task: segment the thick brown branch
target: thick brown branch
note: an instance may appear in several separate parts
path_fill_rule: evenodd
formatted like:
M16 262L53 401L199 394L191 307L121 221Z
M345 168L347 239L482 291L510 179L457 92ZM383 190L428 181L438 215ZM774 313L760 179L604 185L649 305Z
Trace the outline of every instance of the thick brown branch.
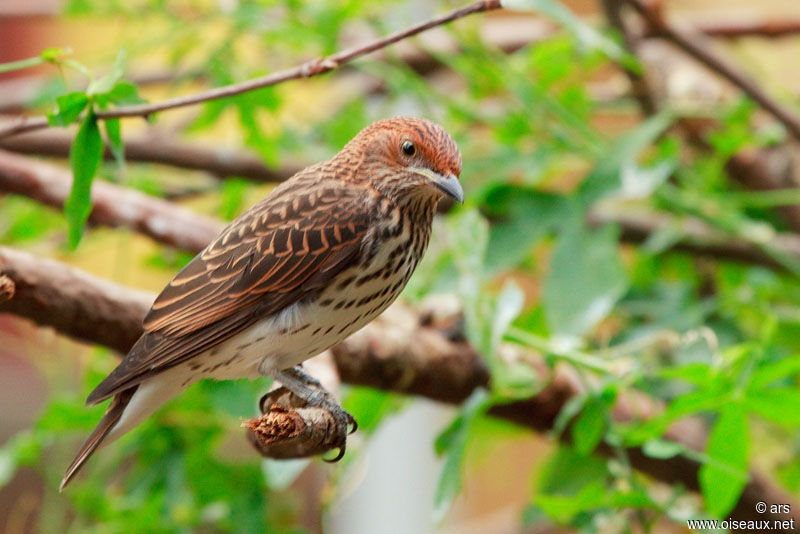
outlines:
M183 168L204 171L218 177L228 177L235 176L263 182L277 182L285 180L297 171L300 167L290 165L276 170L269 169L258 157L251 153L177 141L171 136L150 133L143 135L125 137L125 158L130 161L157 163ZM74 136L73 132L63 129L48 129L26 133L0 140L0 148L15 152L64 158L68 157ZM112 154L107 147L104 155L107 160L114 159Z
M458 335L459 327L451 319L416 315L406 308L395 306L377 320L336 347L333 352L341 377L347 382L424 396L450 403L461 403L474 389L488 385L490 377L481 357ZM42 260L24 253L0 247L0 273L13 281L17 289L13 298L0 303L0 312L10 312L57 329L61 333L89 342L101 344L126 353L141 332L141 321L154 296L134 291L84 273L51 260ZM552 372L536 357L526 353L525 358L549 385L535 397L493 407L490 413L538 431L550 431L555 417L569 399L582 392L580 382L569 368L563 367ZM648 457L638 449L630 449L629 454L634 467L670 483L679 482L694 490L698 489L697 475L701 464L682 456L661 460ZM738 519L752 518L757 501L788 503L790 498L757 474L753 474L733 516ZM614 410L614 417L622 421L651 416L659 409L658 404L640 393L622 395ZM684 421L669 430L666 437L692 449L701 448L705 439L704 432L692 421ZM304 430L297 420L280 419L286 435L293 436ZM265 427L253 429L277 435L279 430ZM793 507L793 516L798 516L799 507ZM758 517L768 520L768 513Z
M88 222L94 224L115 227L127 227L151 237L159 242L194 252L200 251L221 231L223 224L217 220L199 215L173 203L103 181L96 180L92 188L93 208ZM61 209L71 187L72 178L69 172L37 160L0 150L0 191L25 195L47 205Z
M141 321L151 305L154 295L133 290L93 276L54 260L44 259L6 247L0 247L0 277L13 284L13 295L7 299L0 299L0 313L10 313L27 318L39 325L48 326L79 340L102 345L124 352L132 346L141 333Z
M309 61L297 66L254 79L155 103L120 107L115 109L98 111L97 116L102 119L128 117L147 117L161 111L198 104L204 102L229 97L292 80L320 75L336 69L359 57L381 49L430 29L472 14L502 8L500 0L480 0L472 4L439 16L363 45L352 47L321 58ZM47 117L27 117L0 129L0 137L46 127Z

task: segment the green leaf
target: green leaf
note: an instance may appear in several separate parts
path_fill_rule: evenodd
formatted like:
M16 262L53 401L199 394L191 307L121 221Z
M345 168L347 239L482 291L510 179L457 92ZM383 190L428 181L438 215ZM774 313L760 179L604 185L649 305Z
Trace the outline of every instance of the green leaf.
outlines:
M800 357L794 356L790 356L779 361L768 364L759 368L753 373L750 384L750 389L760 389L776 381L785 379L800 373Z
M230 178L223 181L219 202L218 212L220 217L225 220L231 220L241 213L243 209L249 182L241 178Z
M110 71L105 75L98 79L91 82L86 90L89 95L99 95L109 93L112 89L121 79L124 73L126 58L127 54L124 47L119 50L114 63Z
M534 502L552 519L560 524L568 524L581 512L588 511L603 506L607 501L607 488L599 480L584 484L576 495L567 496L540 494L535 497Z
M57 97L55 110L48 115L48 123L52 126L65 126L76 121L80 115L89 103L89 98L87 94L82 92L73 92Z
M676 456L684 452L684 446L678 443L656 438L648 441L643 444L642 449L646 456L657 459L668 459Z
M121 134L121 126L119 118L114 118L104 120L104 127L106 131L109 147L115 159L120 166L124 166L125 160L123 140Z
M674 155L647 170L641 169L636 160L639 154L656 140L672 124L674 117L670 112L663 112L651 117L626 134L617 139L598 161L596 166L583 181L579 190L579 197L587 204L612 194L620 194L624 197L640 198L646 196L672 172L676 163Z
M348 394L343 399L342 406L355 417L359 425L359 431L364 431L365 435L373 433L385 418L395 412L403 406L404 402L403 398L392 393L372 388L355 386L348 388Z
M595 482L605 483L610 474L605 460L595 456L588 456L577 453L572 447L562 445L558 447L542 468L539 475L538 490L543 493L568 496L574 496L587 484Z
M80 241L84 225L88 218L91 211L91 184L102 160L103 150L103 145L96 117L91 111L84 119L70 150L70 162L73 174L73 184L69 195L64 205L64 209L69 228L68 240L70 247L75 248Z
M792 388L780 388L776 389L753 391L748 391L746 398L746 407L764 418L782 425L793 427L800 426L800 390Z
M591 397L585 403L582 411L574 423L571 429L573 443L576 451L582 454L587 455L593 452L602 439L607 425L606 408L597 398Z
M444 465L438 482L435 495L433 516L437 523L442 520L452 504L453 500L460 490L462 482L462 467L471 426L477 417L488 409L490 402L490 397L484 389L477 389L462 406L459 414L449 426L438 437L435 444L435 448L438 453L445 455Z
M488 270L495 271L516 266L529 255L535 243L551 230L565 217L566 203L563 196L550 193L545 193L522 187L502 185L491 190L487 195L484 203L489 211L489 216L496 221L491 226L486 261Z
M524 293L516 283L512 280L507 280L500 293L494 301L494 312L491 319L490 352L494 353L499 345L512 322L519 314L524 303Z
M681 366L659 369L658 374L662 377L668 379L678 379L683 380L701 387L709 383L713 377L713 371L710 365L702 362L690 363Z
M747 482L748 476L748 461L750 440L746 413L742 406L734 404L724 407L711 432L706 450L709 461L702 466L699 473L700 487L709 513L718 518L724 518L736 503Z
M60 61L63 56L73 53L69 47L64 49L55 47L51 47L44 50L40 53L40 57L41 57L43 61L51 63L56 63Z
M117 82L107 94L108 99L115 104L120 105L132 105L147 102L139 96L137 86L130 82L122 80Z
M560 235L551 259L549 272L544 282L544 301L547 320L552 332L567 336L579 336L585 333L609 313L617 301L625 292L628 285L626 275L620 262L616 230L610 227L596 230L588 230L579 222L571 222Z

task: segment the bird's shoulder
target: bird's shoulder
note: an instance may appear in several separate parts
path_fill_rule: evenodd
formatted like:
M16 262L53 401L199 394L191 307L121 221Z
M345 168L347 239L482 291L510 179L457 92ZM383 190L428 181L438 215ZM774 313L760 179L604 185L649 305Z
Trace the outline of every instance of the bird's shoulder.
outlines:
M185 334L221 319L242 309L259 303L260 313L272 313L304 296L327 277L331 276L359 250L368 231L373 210L370 192L313 172L314 168L276 187L274 191L235 220L170 282L158 296L144 322L145 332L159 331L169 334Z

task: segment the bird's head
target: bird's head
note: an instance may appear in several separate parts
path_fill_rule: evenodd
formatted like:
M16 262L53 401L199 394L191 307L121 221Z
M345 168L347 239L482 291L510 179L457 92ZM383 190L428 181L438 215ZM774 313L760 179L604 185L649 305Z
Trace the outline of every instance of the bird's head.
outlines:
M447 195L459 202L464 202L464 193L458 178L461 172L461 156L455 142L442 127L428 120L409 117L398 117L377 121L363 130L345 147L357 151L367 178L374 187L391 198L398 199L421 196L437 200Z

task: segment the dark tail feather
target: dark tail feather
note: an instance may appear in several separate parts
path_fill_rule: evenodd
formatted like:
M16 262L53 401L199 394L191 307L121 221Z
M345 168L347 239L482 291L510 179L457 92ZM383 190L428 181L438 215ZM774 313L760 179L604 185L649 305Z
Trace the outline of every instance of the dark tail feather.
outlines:
M109 407L96 427L80 448L75 458L67 470L59 487L59 491L63 490L97 448L118 421L138 386L135 386L116 395L113 399Z

